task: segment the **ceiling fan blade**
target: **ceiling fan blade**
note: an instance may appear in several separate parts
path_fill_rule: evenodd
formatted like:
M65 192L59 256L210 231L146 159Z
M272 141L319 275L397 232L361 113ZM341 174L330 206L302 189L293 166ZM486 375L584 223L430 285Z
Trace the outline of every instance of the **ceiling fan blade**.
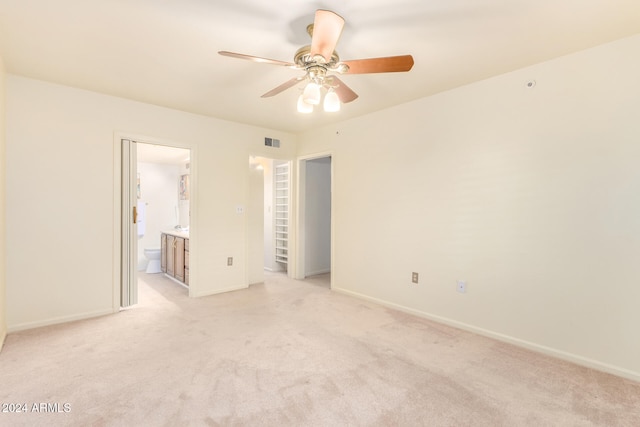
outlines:
M341 80L337 76L333 75L328 78L333 88L342 103L348 103L353 101L358 98L358 95L351 89Z
M307 77L305 76L300 76L302 77L297 77L289 80L261 96L262 98L271 97L280 93L289 88L294 86L299 82L305 79Z
M219 51L218 53L223 56L225 56L242 59L249 60L254 62L271 64L294 68L297 68L295 64L293 63L282 61L259 57L237 53L225 51Z
M320 55L325 58L326 62L329 62L336 46L344 25L344 19L333 12L326 10L317 10L315 16L313 27L312 39L310 52L310 56Z
M388 72L405 72L410 70L414 64L413 56L409 55L400 55L402 56L385 57L343 61L350 69L343 74L385 73Z

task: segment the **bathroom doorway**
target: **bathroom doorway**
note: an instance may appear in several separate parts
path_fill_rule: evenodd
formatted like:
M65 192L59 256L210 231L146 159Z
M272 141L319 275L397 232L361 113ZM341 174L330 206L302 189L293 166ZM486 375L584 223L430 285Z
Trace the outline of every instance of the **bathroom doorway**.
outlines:
M182 285L188 293L190 259L189 254L190 246L188 242L192 230L190 216L193 192L191 175L192 167L191 150L187 148L139 141L123 140L122 150L123 184L123 233L121 301L121 307L131 306L138 302L138 281L140 275L162 277L176 282L176 286ZM175 257L177 245L179 239L181 243L181 255ZM167 249L165 239L171 239L171 254ZM167 271L167 260L171 263Z

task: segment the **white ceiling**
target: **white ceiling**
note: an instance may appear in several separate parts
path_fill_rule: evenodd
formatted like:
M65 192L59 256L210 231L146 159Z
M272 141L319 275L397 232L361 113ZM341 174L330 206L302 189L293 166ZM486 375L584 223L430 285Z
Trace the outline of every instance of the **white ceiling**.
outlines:
M244 123L295 132L361 115L640 32L640 0L335 0L319 1L285 0L0 0L0 52L8 72L148 103ZM259 98L262 94L301 73L290 69L220 56L216 52L224 50L292 62L296 49L310 42L304 27L312 22L315 9L331 9L347 20L337 50L342 60L412 54L416 63L410 72L367 75L343 75L342 80L361 96L337 113L316 112L304 116L294 111L299 88L292 88L272 98Z

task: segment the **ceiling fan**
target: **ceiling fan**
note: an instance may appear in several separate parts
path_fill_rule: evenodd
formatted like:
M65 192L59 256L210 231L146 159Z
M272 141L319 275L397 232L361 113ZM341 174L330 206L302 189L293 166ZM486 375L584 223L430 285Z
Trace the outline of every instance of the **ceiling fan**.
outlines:
M406 55L341 61L335 49L344 25L344 19L332 11L324 10L316 10L314 22L307 27L307 31L311 37L311 44L301 48L294 54L294 62L288 62L225 51L218 51L220 55L243 59L261 63L277 65L303 71L304 75L293 78L262 95L263 98L274 96L295 85L302 81L309 81L298 101L298 111L306 113L313 111L313 106L320 103L323 88L326 92L324 103L324 111L339 111L341 103L347 103L355 100L359 96L346 85L333 73L344 74L356 74L398 72L405 72L410 70L414 63L412 55Z

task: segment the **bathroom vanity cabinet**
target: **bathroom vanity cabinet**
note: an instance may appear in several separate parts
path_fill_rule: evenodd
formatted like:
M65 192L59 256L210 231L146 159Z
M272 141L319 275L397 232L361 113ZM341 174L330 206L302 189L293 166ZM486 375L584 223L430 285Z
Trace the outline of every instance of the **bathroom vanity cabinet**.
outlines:
M161 271L171 277L189 286L189 239L183 235L168 233L161 233Z

